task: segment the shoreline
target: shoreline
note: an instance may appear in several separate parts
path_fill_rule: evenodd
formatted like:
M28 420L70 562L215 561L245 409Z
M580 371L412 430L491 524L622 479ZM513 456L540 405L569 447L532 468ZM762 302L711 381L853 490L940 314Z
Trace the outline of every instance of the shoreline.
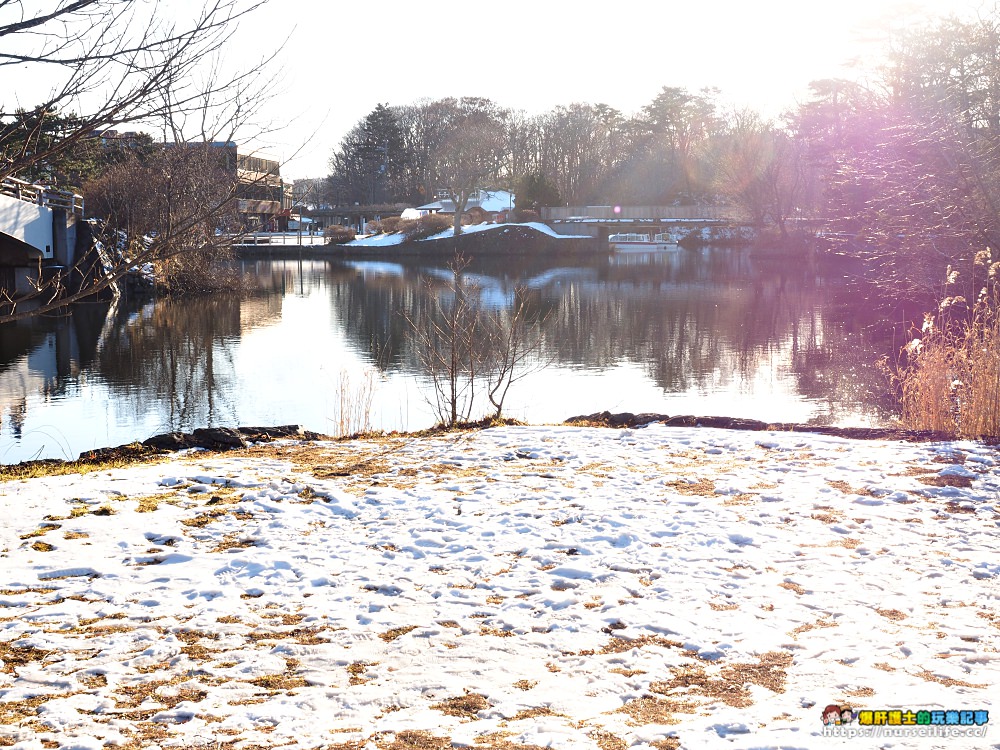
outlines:
M36 459L10 464L0 464L0 482L7 476L42 468L79 466L98 467L102 465L149 460L174 452L195 448L218 452L248 448L252 444L284 439L345 442L355 440L377 438L418 438L441 434L458 433L498 426L583 426L615 429L640 428L655 424L671 427L713 428L736 431L817 434L856 440L893 440L907 442L950 442L962 440L946 433L890 427L843 427L797 423L769 422L752 419L714 416L676 415L604 411L590 414L573 416L556 425L535 425L507 418L496 423L488 419L463 424L451 429L436 426L422 430L362 433L338 437L306 430L298 425L217 427L196 429L190 433L175 431L155 435L140 441L84 451L75 459ZM986 445L1000 444L1000 438L983 438L976 441Z

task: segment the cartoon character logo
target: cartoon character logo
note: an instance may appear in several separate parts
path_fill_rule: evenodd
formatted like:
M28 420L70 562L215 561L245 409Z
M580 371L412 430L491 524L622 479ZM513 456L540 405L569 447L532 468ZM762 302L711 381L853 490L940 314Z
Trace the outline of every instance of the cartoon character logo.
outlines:
M824 725L836 725L841 723L841 710L839 706L834 704L830 704L822 711L822 720Z
M849 724L853 723L854 719L854 714L849 706L841 706L840 708L841 714L840 724Z

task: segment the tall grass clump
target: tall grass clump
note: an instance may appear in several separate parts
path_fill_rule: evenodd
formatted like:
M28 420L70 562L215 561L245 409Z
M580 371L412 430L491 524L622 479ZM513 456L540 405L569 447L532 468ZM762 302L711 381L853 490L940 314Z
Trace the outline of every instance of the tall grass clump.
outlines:
M371 413L375 393L379 379L378 372L374 369L370 368L361 373L353 375L346 370L342 370L338 378L335 394L334 415L332 419L335 436L341 437L372 432Z
M985 282L971 308L964 296L944 296L935 313L926 314L922 328L903 350L900 361L890 373L899 390L904 426L914 429L940 431L957 437L972 438L1000 437L1000 293L997 286L1000 263L993 262L990 251L986 250L976 256L976 271L985 274ZM957 284L958 274L949 267L946 291Z

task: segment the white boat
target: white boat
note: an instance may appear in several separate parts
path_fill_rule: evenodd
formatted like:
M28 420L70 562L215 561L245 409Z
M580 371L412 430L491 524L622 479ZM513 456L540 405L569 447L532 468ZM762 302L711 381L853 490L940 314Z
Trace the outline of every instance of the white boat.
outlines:
M666 233L655 234L651 240L649 233L617 233L609 236L608 240L611 251L638 251L642 252L664 250L678 250L678 244Z

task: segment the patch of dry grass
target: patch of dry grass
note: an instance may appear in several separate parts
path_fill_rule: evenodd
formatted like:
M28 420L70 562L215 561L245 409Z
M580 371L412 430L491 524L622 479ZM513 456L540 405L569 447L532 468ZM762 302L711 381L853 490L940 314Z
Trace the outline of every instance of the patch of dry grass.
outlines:
M607 644L601 649L600 653L604 655L611 654L616 654L626 652L636 648L643 648L652 646L666 648L683 649L683 644L678 641L665 638L661 636L644 636L633 639L628 639L616 636L611 638Z
M896 621L900 621L907 619L907 615L899 610L895 609L882 609L876 608L875 612L889 620Z
M695 480L676 480L664 481L663 484L679 494L697 496L715 496L715 481L707 478L700 478Z
M274 674L272 675L266 675L248 680L253 685L273 691L277 691L290 690L306 686L308 682L303 678L286 674Z
M924 485L938 487L970 488L972 485L972 479L964 476L950 475L936 475L918 476L917 481Z
M181 524L194 528L201 528L221 519L228 513L225 510L216 508L195 517L181 520Z
M346 670L350 676L349 680L349 684L353 686L365 684L371 680L365 678L365 673L369 667L377 665L377 662L363 662L359 661L347 665Z
M948 677L942 677L925 669L915 675L923 680L951 687L957 686L962 687L980 689L987 689L989 685L982 683L973 683Z
M384 641L388 643L410 632L419 626L412 625L392 629L378 635Z
M651 684L650 689L653 693L670 697L700 695L734 707L745 708L754 704L747 686L753 684L766 688L776 693L783 693L787 676L786 669L792 662L792 655L782 652L768 652L760 657L759 661L728 664L721 667L717 676L710 675L705 665L699 663L672 669L672 679Z
M22 540L26 540L42 536L50 531L60 528L62 524L48 522L40 524L36 530L24 534L19 537Z
M676 724L681 722L675 715L679 713L692 714L697 713L698 705L694 702L672 699L657 698L649 696L630 700L617 711L629 715L633 725L660 724Z
M25 480L37 478L75 474L86 474L90 472L163 462L169 458L136 442L116 449L110 454L88 458L85 454L76 460L66 461L47 459L24 462L14 465L0 465L0 481Z
M256 546L257 539L247 538L243 532L232 532L224 536L209 552L218 553L227 551L231 549L243 549Z
M31 646L16 646L6 641L0 641L0 660L4 663L1 671L13 674L19 668L35 662L41 662L51 653Z
M449 698L430 707L447 715L469 719L477 718L479 712L491 707L489 701L482 695L475 693L468 693L461 696Z

